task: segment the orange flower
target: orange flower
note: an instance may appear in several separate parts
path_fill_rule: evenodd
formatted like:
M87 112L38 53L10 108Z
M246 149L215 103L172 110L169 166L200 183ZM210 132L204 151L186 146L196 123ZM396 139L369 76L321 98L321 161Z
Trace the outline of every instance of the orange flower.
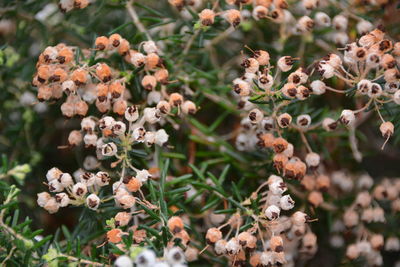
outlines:
M107 232L107 240L112 243L118 243L122 241L122 237L123 233L120 229L113 229Z

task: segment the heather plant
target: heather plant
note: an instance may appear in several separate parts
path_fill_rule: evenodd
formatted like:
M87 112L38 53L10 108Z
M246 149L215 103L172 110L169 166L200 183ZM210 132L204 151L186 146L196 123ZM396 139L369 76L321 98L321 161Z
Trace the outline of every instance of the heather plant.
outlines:
M397 1L383 0L360 1L302 0L171 0L167 1L71 0L49 1L4 1L0 6L0 74L1 120L0 147L2 155L0 174L0 263L5 266L256 266L400 266L400 234L399 230L400 194L399 161L400 79L399 7Z

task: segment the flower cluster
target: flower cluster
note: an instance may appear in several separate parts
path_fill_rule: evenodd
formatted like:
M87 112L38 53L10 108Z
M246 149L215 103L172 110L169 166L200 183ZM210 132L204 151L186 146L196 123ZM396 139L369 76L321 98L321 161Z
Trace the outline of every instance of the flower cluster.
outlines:
M212 9L208 8L202 9L203 4L201 0L186 1L182 0L169 0L169 3L176 8L181 13L183 17L190 17L189 12L184 8L199 10L198 16L199 20L196 26L200 28L205 29L216 22L216 18L220 17L227 22L234 28L239 26L242 22L246 22L252 18L256 21L268 20L280 26L280 39L286 39L292 36L307 36L311 35L313 30L318 31L320 37L339 45L343 45L347 43L349 39L349 19L356 21L356 29L359 34L363 34L373 29L372 23L348 11L351 7L359 5L359 3L345 3L340 2L330 5L327 1L317 0L304 0L293 3L283 0L259 0L255 1L245 0L232 0L226 1L226 5L219 5L216 0ZM387 4L387 0L380 3L376 1L370 1L369 5L378 7ZM331 10L329 9L332 5L339 11L333 16L328 15ZM322 39L318 41L321 45L326 43ZM327 34L325 29L330 29Z
M348 207L346 207L341 218L339 218L333 223L331 239L331 245L338 248L344 246L347 240L346 256L350 259L354 260L360 257L364 258L369 266L379 266L383 264L381 250L392 251L400 251L400 242L398 237L394 236L388 231L376 233L373 226L374 225L384 224L400 211L399 188L400 179L384 179L374 185L373 179L368 175L357 176L355 180L343 172L336 172L332 174L332 183L336 187L336 195L338 190L355 196L353 203ZM331 192L333 196L335 192Z
M304 212L296 211L290 216L281 215L281 211L287 211L292 209L295 203L289 194L284 195L287 189L286 185L282 178L272 174L248 199L243 202L243 206L257 205L260 212L259 214L250 211L243 207L243 212L239 212L232 215L227 222L217 227L209 228L205 237L208 244L213 246L216 254L228 257L233 266L240 266L245 265L247 261L253 266L279 266L285 264L291 265L298 256L297 249L298 246L302 247L301 252L310 256L314 254L317 248L316 237L307 225L310 219ZM249 219L253 221L249 224L244 225Z
M135 256L122 255L117 258L114 264L117 267L133 267L133 264L138 267L147 267L151 266L158 267L182 267L187 266L186 261L187 255L178 247L170 247L172 248L165 249L163 257L158 258L153 250L149 249L145 249L141 251Z
M148 184L149 178L159 179L158 165L151 162L152 168L143 168L141 163L136 159L140 157L153 157L148 147L166 145L169 137L164 128L158 127L170 121L167 116L195 114L197 106L178 92L167 94L166 89L169 79L168 71L164 67L157 47L152 40L140 44L145 54L131 49L128 41L116 33L108 37L103 36L96 38L94 50L82 50L62 44L53 47L47 47L39 58L33 84L39 87L38 92L38 100L60 99L65 92L67 99L61 106L62 113L69 118L75 115L83 117L80 121L80 129L71 131L68 137L68 145L60 148L71 148L83 145L87 148L95 148L96 157L88 156L83 163L84 169L79 169L72 175L55 168L50 169L46 175L49 192L38 193L37 203L50 213L55 213L62 207L70 205L79 206L84 205L93 210L103 209L101 205L113 200L117 208L122 210L106 223L109 229L106 234L106 241L124 249L123 237L131 231L137 244L144 243L148 231L138 228L138 218L145 210L137 210L138 205L150 210L156 210L160 208L146 199L142 186ZM150 92L147 96L147 102L135 105L130 104L128 84L130 75L138 76L142 68L145 72L140 79L144 90ZM183 228L183 221L178 217L171 217L168 223L172 237L171 246L174 240L178 240L186 246L190 239L188 234ZM125 61L132 64L134 69L128 71L123 78L120 72L101 61L115 52L123 56ZM165 255L170 266L182 266L184 259L178 260L173 249ZM89 114L89 104L95 103L99 113L107 113L100 117ZM186 251L192 259L194 248L187 247ZM170 261L175 258L176 265ZM108 113L112 109L115 115ZM137 266L149 266L143 263ZM82 52L85 58L80 58ZM109 160L113 161L107 166ZM107 171L108 166L112 169Z
M167 94L165 85L169 83L169 72L162 64L162 60L158 54L158 48L152 40L140 44L146 55L130 48L129 42L118 34L113 34L109 37L101 36L96 39L94 50L81 50L76 47L70 47L62 44L52 47L48 47L40 54L37 66L37 73L34 78L32 84L38 87L38 100L43 101L62 98L63 94L67 96L66 100L61 106L61 110L64 116L70 118L76 115L85 117L89 109L89 104L95 103L97 110L104 114L110 110L119 115L124 115L130 94L126 88L127 79L131 77L133 70L129 71L122 77L121 72L112 68L106 63L101 61L116 52L124 57L125 61L129 63L139 71L144 68L147 74L142 77L141 83L144 89L151 91L148 97L149 104L155 104L165 114L170 113L172 108L176 107L185 114L192 114L196 112L196 106L191 100L184 100L182 95L178 93ZM81 51L87 58L81 60ZM161 92L154 90L161 86ZM95 61L100 62L90 66Z

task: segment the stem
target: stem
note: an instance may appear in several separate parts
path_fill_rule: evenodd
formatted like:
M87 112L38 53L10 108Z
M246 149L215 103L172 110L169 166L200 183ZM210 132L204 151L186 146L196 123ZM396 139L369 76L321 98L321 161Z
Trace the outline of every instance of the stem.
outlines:
M65 257L69 260L71 261L75 261L80 263L87 264L91 266L112 266L107 264L92 261L84 259L82 259L75 257L63 254L59 254L60 257Z
M313 152L304 133L305 132L299 131L301 138L307 149L309 153L312 153Z
M330 91L338 93L345 94L346 92L342 90L335 89L331 87L327 86L325 86L326 89Z
M385 122L385 121L382 115L381 114L376 102L375 100L374 102L375 108L379 116L383 123Z
M362 154L361 153L358 149L357 140L355 134L355 127L350 127L350 131L349 138L350 145L353 155L357 162L361 162L362 158Z
M149 41L153 41L150 35L144 26L140 21L135 9L133 5L134 0L131 0L127 2L126 7L128 12L131 17L133 22L139 31L144 34Z

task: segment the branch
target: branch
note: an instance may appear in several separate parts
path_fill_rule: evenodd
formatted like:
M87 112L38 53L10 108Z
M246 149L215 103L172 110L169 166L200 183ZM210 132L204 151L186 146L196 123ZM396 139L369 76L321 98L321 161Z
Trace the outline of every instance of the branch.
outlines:
M140 32L146 35L146 37L149 41L153 41L150 35L144 26L140 21L135 9L134 10L133 4L133 0L131 0L127 2L126 7L128 12L131 17L133 22L137 28Z

